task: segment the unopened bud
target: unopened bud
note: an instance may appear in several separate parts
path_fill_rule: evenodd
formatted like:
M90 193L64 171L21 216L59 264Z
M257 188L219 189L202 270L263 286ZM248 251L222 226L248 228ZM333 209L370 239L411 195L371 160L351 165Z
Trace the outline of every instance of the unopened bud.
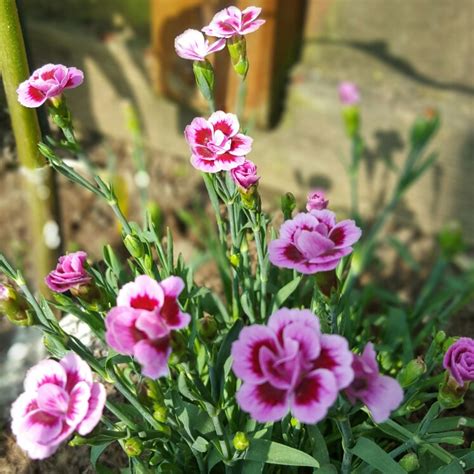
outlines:
M145 253L144 246L137 236L131 234L127 234L123 240L125 246L129 252L133 257L138 259L142 257Z
M124 450L128 457L136 457L140 455L143 451L143 445L141 441L137 438L130 438L125 441L124 446Z
M296 207L296 201L295 197L292 193L288 192L281 197L281 209L283 213L285 221L286 220L291 219L292 215L293 212Z
M412 147L416 148L420 148L424 146L431 138L437 130L439 126L440 120L438 112L434 109L430 109L429 111L416 119L412 127L410 136L411 142Z
M96 286L92 280L90 283L74 287L70 289L72 295L91 305L91 309L98 309L101 305L102 294L97 286Z
M350 138L354 138L358 134L360 126L360 114L358 106L347 106L342 109L342 113L344 121L345 129L346 133Z
M411 385L415 382L425 373L427 369L426 365L424 361L421 357L419 357L410 361L399 373L397 378L401 386L405 388Z
M249 63L247 58L246 45L246 40L244 36L237 35L227 40L227 45L233 67L236 72L245 80L249 67Z
M206 315L198 321L198 330L199 334L204 341L208 342L212 342L218 334L218 328L216 320L211 315Z
M18 326L30 326L36 323L33 312L31 311L27 302L22 295L21 295L13 288L7 285L0 284L0 314L4 314L11 323Z
M165 423L167 420L167 408L163 405L157 404L159 403L154 403L153 406L154 410L153 414L153 418L161 423Z
M455 343L457 339L456 337L448 337L444 342L442 348L442 352L445 353L449 348L449 347Z
M202 94L206 100L210 102L214 100L214 71L212 66L209 61L205 60L206 61L193 61L193 70L197 86Z
M420 466L420 463L418 457L415 453L407 453L400 459L399 464L406 472L412 472L418 470Z
M447 337L445 331L439 330L441 331L438 331L435 337L435 340L436 344L441 345L443 344Z
M241 432L237 432L234 437L233 440L233 444L234 448L238 451L245 451L249 446L249 441L245 433Z
M464 401L464 396L468 389L469 383L463 385L459 385L455 379L447 372L445 378L442 384L440 385L438 393L438 400L442 407L446 409L450 409L455 408L461 405Z
M301 424L299 420L293 417L291 417L290 421L290 425L294 428L300 428L301 426Z
M231 254L229 257L229 262L231 263L232 267L237 268L235 269L239 268L240 262L240 258L239 254Z
M241 196L242 202L243 207L250 210L260 210L260 196L257 189L259 185L255 184L246 190L241 188L238 189Z

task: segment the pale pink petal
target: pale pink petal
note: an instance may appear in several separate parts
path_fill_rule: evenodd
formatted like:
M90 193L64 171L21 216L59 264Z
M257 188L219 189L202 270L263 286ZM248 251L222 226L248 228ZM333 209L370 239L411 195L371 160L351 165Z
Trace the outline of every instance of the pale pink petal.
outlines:
M294 244L282 239L277 239L270 242L268 247L269 251L269 259L272 264L279 267L288 268L295 268L295 265L300 262L304 262L305 259L303 255L297 248Z
M320 354L321 347L320 340L319 323L313 327L308 325L304 322L295 320L293 323L288 325L283 328L282 336L283 342L289 339L293 341L297 341L299 354L306 362L317 358ZM317 321L317 318L311 313L312 318L311 323L315 320Z
M49 457L55 453L59 447L59 444L45 445L29 441L25 436L17 438L17 443L20 448L27 453L28 457L33 460L41 460L45 459Z
M283 225L281 226L279 234L280 239L292 240L297 230L302 229L308 230L315 229L318 224L318 219L310 213L298 213L293 219L285 221Z
M106 340L107 344L120 353L128 355L132 355L136 343L145 336L135 329L135 323L141 311L134 310L128 307L121 307L115 307L110 310L105 319L106 331Z
M164 303L160 310L160 314L169 328L176 329L181 329L188 326L191 320L191 318L189 314L181 312L177 299L183 290L185 285L183 280L179 277L171 276L159 282L165 294Z
M321 352L318 358L314 362L313 369L326 369L332 372L335 377L337 384L338 390L348 387L354 378L354 372L352 368L353 355L349 348L347 340L343 337L338 335L322 335L320 339L321 345Z
M29 81L25 81L20 84L17 90L19 104L29 108L33 108L41 106L47 99L47 97L44 93L30 85Z
M88 410L84 418L77 427L77 432L82 436L89 434L99 422L101 418L105 404L106 398L106 394L105 387L100 383L96 382L92 384L90 397L88 403Z
M190 160L193 167L200 171L210 173L216 173L221 171L220 164L213 160L208 160L204 159L197 155L192 155Z
M336 400L338 393L337 385L335 377L330 371L323 369L318 369L305 376L296 389L291 402L291 411L294 417L304 423L314 424L325 418L328 410Z
M151 341L145 340L141 341L135 345L134 355L136 359L142 366L142 374L150 378L155 379L163 376L167 376L169 372L168 365L168 359L171 352L171 347L168 338L164 338L158 341Z
M362 401L366 404L370 411L373 418L376 423L381 423L387 420L390 416L391 412L399 407L403 400L404 396L402 388L396 379L386 376L378 376L376 380L371 383L370 387Z
M233 359L232 368L237 377L241 378L246 381L253 383L260 383L265 380L265 376L260 365L260 351L262 347L266 347L275 352L277 348L274 332L268 327L261 325L251 325L253 326L243 328L239 335L239 339L232 344L231 354Z
M222 38L217 40L208 47L207 54L210 54L221 50L225 48L226 44L226 39Z
M360 228L358 228L353 220L345 220L336 224L332 229L329 234L329 238L334 242L336 248L340 248L347 247L352 245L360 239L362 233Z
M62 388L53 384L43 384L38 388L37 395L37 401L39 409L54 416L62 417L68 409L69 397L68 393Z
M192 29L187 29L180 35L175 38L174 44L176 52L181 58L198 61L203 61L206 55L206 48L204 35L200 31Z
M300 230L295 236L295 242L298 249L304 256L307 261L321 256L331 251L334 247L334 242L317 232L306 230Z
M66 372L67 378L66 391L70 392L75 385L80 381L84 381L90 385L91 385L93 381L92 376L92 372L88 364L77 355L74 352L70 351L61 359L60 363Z
M135 327L145 334L147 338L152 339L157 339L167 335L169 333L169 329L165 323L162 320L157 312L141 311L139 316L136 321Z
M285 328L292 324L297 323L299 327L303 326L307 328L307 330L318 334L320 333L320 328L319 319L310 310L302 309L294 309L282 308L270 316L268 323L268 327L274 331L281 340Z
M246 26L241 29L240 34L244 35L247 34L254 32L260 28L265 22L265 20L259 19L261 20L256 20L250 23Z
M244 163L246 158L243 156L236 156L229 153L225 153L216 157L215 162L219 169L219 171L229 171Z
M16 400L12 405L10 413L12 419L11 428L12 432L15 436L19 436L21 433L20 429L21 427L22 419L30 412L38 409L38 406L36 398L36 392L23 392Z
M66 415L66 421L70 426L75 427L82 421L88 412L89 404L88 402L91 395L91 387L85 382L79 382L73 389L70 394L69 404Z
M41 441L41 444L47 444L56 438L61 433L63 424L61 417L51 415L38 409L30 412L22 419L18 426L19 431L18 436L20 439L23 435L30 441L37 443Z
M256 385L245 382L236 394L236 399L241 409L249 413L253 419L261 423L272 422L282 419L289 411L288 391L278 389L267 383Z
M75 88L82 84L82 83L84 79L84 73L80 70L74 67L69 67L68 69L67 80L65 87L66 88Z
M323 209L321 210L312 210L309 214L315 217L319 222L323 223L327 226L329 230L333 228L336 224L336 218L335 213L327 209Z
M222 111L216 111L210 116L208 121L213 127L214 131L220 130L224 135L228 137L232 137L236 135L239 131L240 126L238 119L236 115L231 113L226 113Z
M62 388L65 388L67 379L66 373L63 367L57 362L51 359L47 359L42 361L27 371L24 383L25 392L34 392L42 385L48 383L57 385Z
M117 306L128 306L136 309L152 311L157 307L161 307L164 300L164 294L162 289L158 282L147 275L140 275L135 278L135 280L124 285L119 291L117 299Z
M244 24L249 23L255 20L260 14L262 10L262 8L253 6L250 6L242 10L242 23Z
M283 358L279 357L271 350L268 347L262 346L259 352L259 365L266 381L272 386L278 389L287 390L291 389L295 379L297 379L299 375L299 364L297 358L297 344L295 344L295 351L287 357Z

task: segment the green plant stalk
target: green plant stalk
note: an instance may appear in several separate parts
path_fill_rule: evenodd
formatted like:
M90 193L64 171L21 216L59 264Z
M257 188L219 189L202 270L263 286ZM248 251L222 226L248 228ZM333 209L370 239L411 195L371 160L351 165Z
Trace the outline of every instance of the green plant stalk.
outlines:
M43 279L54 266L58 255L57 250L48 248L43 238L44 229L47 222L52 221L59 223L57 216L57 209L52 170L46 166L46 162L39 152L37 146L41 139L39 124L35 110L24 107L18 102L16 90L19 84L29 77L29 71L24 43L15 0L1 0L0 5L0 67L17 148L18 158L25 175L24 182L26 197L30 215L30 233L34 249L32 253L35 257L36 285L42 291L48 291Z
M351 144L352 148L351 153L352 153L351 162L348 172L349 172L350 183L351 201L351 214L353 219L359 220L360 216L359 215L358 190L359 171L360 165L360 149L358 146L359 140L360 142L360 138L357 134L352 140Z
M351 474L352 454L351 450L353 443L353 438L351 426L348 418L344 418L336 421L337 425L342 437L342 445L344 453L341 468L341 474Z

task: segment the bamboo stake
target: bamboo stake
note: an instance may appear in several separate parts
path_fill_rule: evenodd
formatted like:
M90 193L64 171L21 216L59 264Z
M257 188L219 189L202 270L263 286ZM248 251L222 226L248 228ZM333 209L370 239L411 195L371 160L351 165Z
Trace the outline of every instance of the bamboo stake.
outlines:
M14 134L20 168L23 178L26 200L29 210L29 229L33 252L31 254L34 259L33 265L38 289L44 292L47 288L44 283L44 277L54 268L57 257L57 250L49 247L54 247L50 241L48 248L45 238L49 228L54 232L55 225L60 226L56 217L55 194L52 171L38 151L37 144L41 139L41 135L36 110L24 107L18 102L16 90L19 84L29 77L29 71L24 43L15 0L0 0L0 69L4 86Z

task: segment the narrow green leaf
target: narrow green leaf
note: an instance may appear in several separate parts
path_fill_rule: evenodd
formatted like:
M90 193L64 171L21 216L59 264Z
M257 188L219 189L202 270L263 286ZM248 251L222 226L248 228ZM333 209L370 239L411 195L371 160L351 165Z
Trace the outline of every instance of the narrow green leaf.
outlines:
M90 460L93 468L95 469L98 461L100 457L105 450L113 441L110 441L103 444L94 446L91 448L90 455Z
M273 301L272 308L272 312L273 312L280 308L283 303L288 299L298 286L302 278L301 276L297 276L297 277L281 288L276 294Z
M405 470L396 462L390 457L391 456L375 443L367 438L362 437L358 439L356 445L351 450L352 453L364 461L372 467L380 471L385 474L405 474Z

